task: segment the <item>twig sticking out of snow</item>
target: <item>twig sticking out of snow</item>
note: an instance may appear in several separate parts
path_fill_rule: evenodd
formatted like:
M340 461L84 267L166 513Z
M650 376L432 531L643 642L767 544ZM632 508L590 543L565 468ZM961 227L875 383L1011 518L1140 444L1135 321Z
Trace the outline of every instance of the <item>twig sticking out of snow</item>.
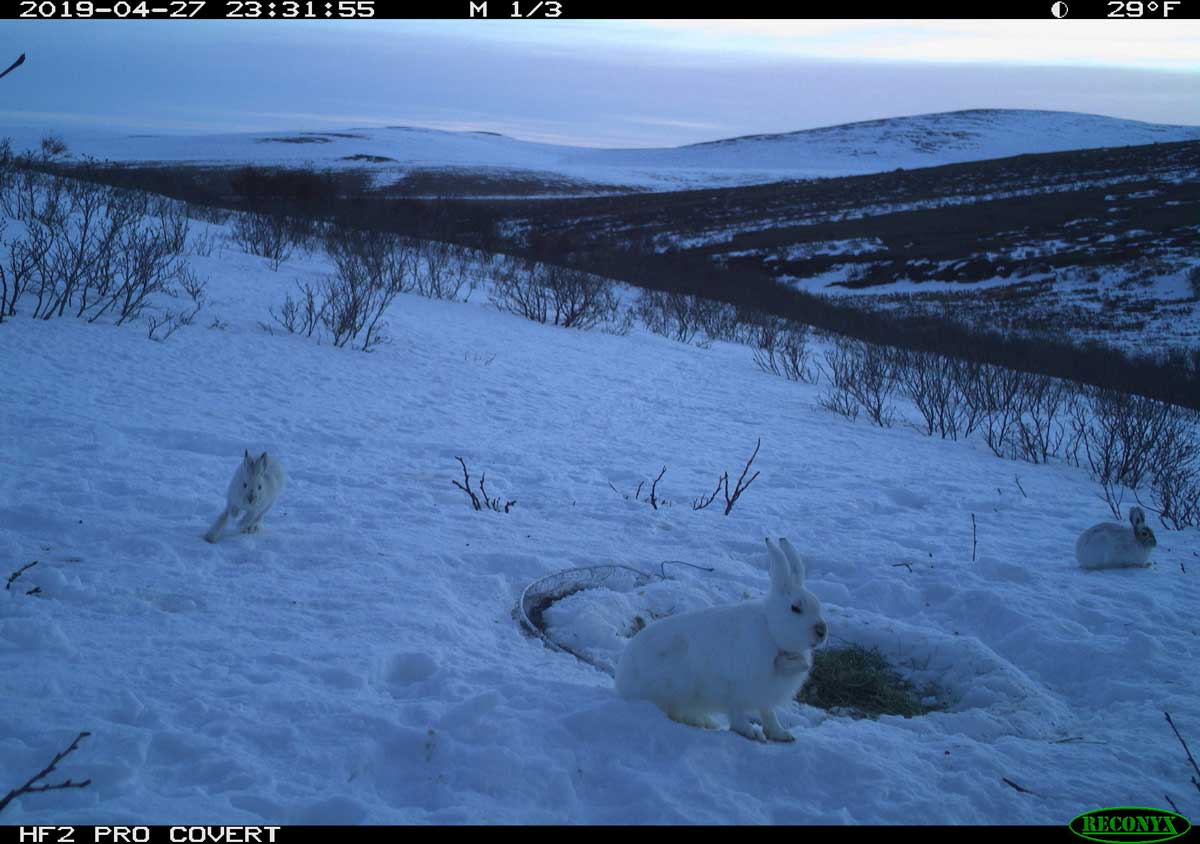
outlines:
M748 460L736 484L732 498L729 492L728 477L726 473L724 484L724 493L726 501L725 515L729 514L740 496L753 482L759 476L760 472L756 471L749 481L745 481L745 477L761 447L761 436L757 441L756 448Z
M1001 777L1002 781L1020 793L1028 794L1038 796L1036 792L1023 787L1006 777Z
M482 507L478 498L470 486L470 481L468 471L464 460L460 457L454 458L459 461L462 467L464 476L464 483L460 483L456 480L452 480L452 484L465 491L470 497L474 510L481 511Z
M464 460L460 457L456 457L462 466L464 477L464 483L460 483L456 480L452 481L453 485L461 489L469 495L474 509L479 512L485 509L490 509L496 512L508 513L511 507L518 503L514 500L508 501L501 505L499 498L490 498L485 489L486 473L481 476L479 483L480 492L483 497L482 504L479 498L471 488L469 474Z
M1196 772L1200 776L1200 769L1188 746L1176 727L1169 713L1164 711L1165 718L1168 723L1183 747L1188 761ZM1195 776L1191 776L1191 781L1198 791L1200 791L1200 780Z
M659 504L669 504L668 501L658 499L656 492L657 484L665 474L667 467L664 465L658 476L653 480L649 498L644 500L644 503L649 503L653 509L657 510ZM644 485L645 481L639 481L631 500L642 501L640 494ZM610 488L626 500L630 500L630 496L622 493L609 481Z
M33 785L55 771L57 764L77 749L80 741L91 734L85 731L80 733L72 742L68 748L58 753L48 765L19 788L9 791L7 795L0 799L0 812L13 800L22 795L48 791L75 788L85 788L91 784L90 778L81 782L75 783L70 778L61 783L53 784Z
M729 477L728 472L722 473L712 494L706 498L702 496L693 502L693 510L703 509L711 504L715 498L718 491L723 491L726 503L724 515L728 516L739 497L753 482L760 475L758 470L746 481L746 475L761 447L761 438L759 438L754 451L748 460L736 484L732 495L729 490Z
M660 473L652 483L650 497L649 501L653 509L658 510L658 500L656 496L656 490L657 484L665 474L667 468L665 464Z
M6 591L10 590L13 583L26 571L39 564L39 560L35 560L18 569L7 578L5 589Z
M974 513L971 514L972 522L972 562L976 562L977 535L976 524L976 518Z
M698 510L704 509L710 505L722 488L722 484L726 481L727 475L723 474L718 480L712 493L706 498L702 496L693 501L692 510Z

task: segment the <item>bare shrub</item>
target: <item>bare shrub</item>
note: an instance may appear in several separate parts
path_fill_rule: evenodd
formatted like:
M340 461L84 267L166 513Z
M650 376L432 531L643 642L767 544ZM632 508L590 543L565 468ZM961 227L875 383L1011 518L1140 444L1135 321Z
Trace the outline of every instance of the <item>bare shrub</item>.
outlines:
M986 419L986 412L983 406L973 399L973 391L984 376L983 372L985 365L977 361L960 359L955 358L953 370L956 388L959 397L958 418L959 431L963 437L968 437L978 429Z
M1068 430L1065 418L1076 391L1067 382L1044 375L1027 374L1021 380L1023 387L1019 414L1016 420L1016 432L1017 454L1023 459L1036 464L1047 462L1050 456L1058 454Z
M180 328L192 325L204 305L207 293L206 283L185 266L181 265L178 269L179 290L167 289L167 293L175 298L186 299L186 303L180 308L165 310L161 315L153 314L147 318L149 339L164 341Z
M304 312L307 317L316 312L322 324L329 332L335 347L342 347L362 336L361 349L366 352L388 339L384 333L387 324L381 319L397 296L411 287L411 264L408 245L396 235L338 227L327 233L326 248L336 267L336 273L325 280L319 306L314 295L309 302L310 293L305 292Z
M1163 525L1177 530L1192 526L1200 527L1200 413L1170 405L1166 409L1166 418L1160 426L1152 454L1149 485L1152 498Z
M53 214L40 223L51 230L51 243L37 269L40 282L39 301L33 317L45 319L63 315L79 294L85 310L91 282L104 275L117 244L116 239L125 232L127 204L107 205L104 189L78 181L68 189L68 205L61 214ZM116 211L106 219L105 211Z
M295 301L289 292L277 314L273 308L269 308L270 316L290 334L299 333L310 338L322 323L322 319L327 305L327 300L318 296L318 291L306 282L302 283L298 279L295 283L301 298Z
M331 227L325 234L324 244L325 250L342 275L360 274L371 280L375 285L401 292L407 292L414 289L415 260L416 248L413 242L394 234L346 227Z
M1144 397L1101 388L1089 388L1072 415L1075 438L1084 450L1092 476L1102 485L1106 500L1119 519L1119 491L1122 486L1136 491L1149 481L1152 493L1161 498L1158 508L1182 515L1189 511L1188 499L1191 480L1195 475L1197 445L1195 440L1196 420L1194 412Z
M293 227L286 215L279 213L263 213L239 212L234 216L231 234L233 241L245 251L251 254L267 258L272 270L277 271L280 265L290 257L296 245Z
M808 349L808 327L804 324L775 319L770 319L758 326L754 354L755 363L764 371L796 381L814 383L819 376L819 370L812 364L812 356Z
M696 317L701 331L711 340L719 340L727 342L741 342L745 335L739 322L737 309L732 305L719 301L698 297L695 300Z
M29 225L25 236L8 241L8 266L0 269L4 276L4 287L7 293L7 304L0 298L0 309L5 309L10 317L17 313L17 303L37 275L37 270L41 266L47 251L53 243L52 232L49 227L41 225Z
M1181 530L1187 527L1200 527L1200 469L1194 464L1187 466L1172 463L1160 469L1157 468L1151 481L1151 492L1153 501L1163 525L1176 530Z
M506 501L502 504L500 499L489 495L486 491L486 472L481 476L479 482L479 495L471 488L471 482L467 467L462 457L456 457L460 464L463 472L463 483L452 479L452 484L465 492L469 497L475 511L490 510L497 512L508 513L517 502L513 500Z
M58 135L51 134L43 137L40 142L39 147L39 152L40 156L43 161L49 161L66 155L68 151L68 147L65 141Z
M145 213L154 219L168 250L177 255L181 255L186 251L189 228L189 221L186 204L164 197L153 197L147 202Z
M1012 457L1014 453L1013 437L1021 412L1023 392L1023 372L988 364L978 366L974 378L964 383L964 395L972 413L982 417L981 427L986 443L997 457Z
M923 420L925 435L932 436L935 432L943 439L957 440L961 431L966 436L969 405L962 389L963 380L959 373L960 361L944 356L928 352L901 350L894 355L895 375L902 391L915 405Z
M228 209L197 203L188 202L185 206L188 217L205 223L223 225L229 220L233 213Z
M852 407L861 408L873 423L882 427L891 427L895 419L895 411L890 399L897 389L893 363L894 352L876 345L839 336L835 341L833 348L826 351L825 360L832 383L820 400L822 406L853 419L857 416L857 410L850 411Z
M25 214L25 236L9 241L8 265L2 271L4 296L0 310L15 315L18 302L27 291L35 295L31 316L46 320L70 313L93 322L109 312L116 316L117 325L141 313L151 295L171 292L170 284L183 268L178 256L187 236L187 220L179 203L151 201L149 195L77 180L43 179L18 202Z
M746 481L746 476L761 447L761 438L759 438L754 451L746 463L736 483L732 494L729 488L729 472L723 472L711 494L706 497L702 496L693 502L692 509L699 510L707 508L715 499L718 492L724 492L725 503L724 515L728 516L742 493L746 491L761 472L757 471Z
M707 339L703 332L703 306L696 297L673 291L661 291L644 289L640 293L634 308L639 319L651 332L683 343L705 345Z
M620 304L611 284L607 279L572 268L543 264L541 268L540 281L550 290L550 301L554 324L562 326L588 330L602 324L615 321L619 316Z
M825 350L824 357L826 369L826 387L818 401L823 408L844 416L852 421L856 419L860 411L860 406L853 393L850 386L854 377L855 363L852 342L847 338L835 338L833 346Z
M132 226L125 231L120 239L118 252L112 264L109 300L88 319L94 321L110 308L115 312L117 325L141 315L153 295L169 291L170 282L184 272L184 265L177 260L173 242L163 238L162 232L150 227Z
M191 254L202 257L210 257L219 244L219 239L212 234L210 230L194 234L191 244Z
M605 325L616 325L619 329L622 324L620 302L609 280L574 268L548 264L537 264L507 256L498 265L495 271L491 300L499 310L518 314L533 321L573 328L590 329Z
M374 283L370 277L351 267L326 279L323 290L322 324L329 331L334 346L341 348L363 334L361 349L369 352L375 345L388 341L383 332L387 324L381 321L385 311L399 293L399 289L382 287Z
M545 323L550 319L551 305L550 292L536 280L536 266L531 262L512 256L504 256L497 262L493 276L493 283L490 299L499 310L518 315L535 322Z
M436 241L418 241L413 246L413 270L415 292L425 297L451 301L468 300L476 285L464 250L452 244ZM466 287L466 295L461 294Z

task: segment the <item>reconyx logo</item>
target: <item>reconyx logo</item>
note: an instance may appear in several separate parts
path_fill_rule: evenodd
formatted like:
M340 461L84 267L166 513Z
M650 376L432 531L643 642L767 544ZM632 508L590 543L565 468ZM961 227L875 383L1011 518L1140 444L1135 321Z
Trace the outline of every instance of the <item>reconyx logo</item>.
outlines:
M1097 842L1109 842L1113 844L1149 844L1171 840L1187 833L1191 826L1188 820L1175 812L1145 807L1115 807L1095 810L1081 814L1072 820L1069 825L1070 829L1082 838Z

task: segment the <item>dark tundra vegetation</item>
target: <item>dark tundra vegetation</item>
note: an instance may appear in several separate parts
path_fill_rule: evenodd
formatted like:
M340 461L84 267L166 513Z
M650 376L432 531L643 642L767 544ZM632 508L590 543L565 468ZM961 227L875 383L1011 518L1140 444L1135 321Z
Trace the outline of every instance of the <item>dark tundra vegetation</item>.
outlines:
M365 171L314 172L294 169L39 164L89 179L150 190L194 203L267 212L305 227L314 217L357 227L443 241L575 268L650 290L689 294L788 319L871 342L1040 373L1195 407L1200 406L1200 344L1188 306L1131 295L1186 265L1200 235L1200 141L1033 155L871 175L686 192L544 198L576 186L531 182L528 175L418 173L392 186L374 186ZM831 285L880 295L835 297L812 295L803 282L816 277ZM421 195L439 188L460 193L474 188L481 198L467 199ZM496 192L538 194L538 199L487 199ZM899 278L912 283L906 294L892 294L888 285ZM1173 342L1152 342L1168 324L1176 327ZM974 284L991 278L1012 281L977 289ZM942 282L934 293L920 292L925 282ZM1070 296L1061 294L1067 280L1075 282Z

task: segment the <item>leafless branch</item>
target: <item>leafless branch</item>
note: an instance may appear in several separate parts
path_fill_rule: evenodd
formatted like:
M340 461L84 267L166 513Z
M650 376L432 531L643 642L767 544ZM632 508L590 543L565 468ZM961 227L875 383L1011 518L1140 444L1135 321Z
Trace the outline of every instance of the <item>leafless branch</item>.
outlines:
M90 732L85 731L78 734L69 747L57 754L47 766L21 786L8 792L0 801L0 812L4 809L8 804L21 795L65 789L76 788L85 788L91 784L90 778L78 783L68 779L61 783L53 784L33 785L55 771L57 764L77 749L80 741L84 738L90 736Z
M1023 787L1006 777L1001 777L1002 781L1017 791L1021 793L1038 796L1036 792Z
M454 458L459 461L462 467L464 476L464 483L460 483L456 480L451 481L453 484L467 493L470 497L474 510L481 511L482 507L478 498L474 492L470 487L470 481L468 471L464 460L460 457Z
M974 513L971 514L972 524L972 562L975 562L976 558L977 537L976 524L976 518Z
M727 473L723 473L719 479L712 493L706 499L703 495L693 501L692 510L698 510L704 509L711 505L722 488L722 484L727 481Z
M471 488L469 474L465 463L461 457L455 457L463 467L464 483L460 483L456 480L451 481L454 485L461 489L469 495L473 506L476 511L481 511L485 509L490 509L496 512L508 513L517 502L512 500L501 503L499 498L491 498L486 491L486 472L480 476L479 488L483 498L482 503L479 498Z
M1198 776L1200 774L1200 769L1187 744L1176 727L1169 713L1164 711L1165 718L1185 751L1186 757ZM1198 791L1200 791L1200 780L1195 776L1191 776L1191 781Z
M755 450L748 460L735 486L733 494L729 493L728 472L723 475L723 486L726 503L724 515L728 515L741 494L750 486L760 473L756 471L749 481L745 480L746 474L757 455L761 446L761 439L759 437Z
M7 591L11 590L11 585L26 571L39 564L39 561L35 560L17 569L7 579L5 589Z
M656 496L656 490L657 484L665 474L667 468L664 464L664 466L658 477L653 481L649 501L653 509L657 510L659 501Z

